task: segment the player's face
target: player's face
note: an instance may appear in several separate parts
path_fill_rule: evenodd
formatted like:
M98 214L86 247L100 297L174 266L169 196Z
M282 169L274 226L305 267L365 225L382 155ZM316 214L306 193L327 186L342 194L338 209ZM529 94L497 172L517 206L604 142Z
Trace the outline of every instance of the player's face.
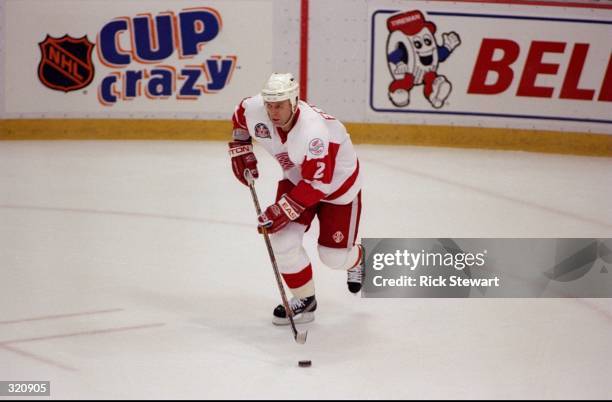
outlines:
M265 105L268 116L272 122L275 126L282 127L286 125L289 121L292 115L291 101L287 100L276 102L265 102Z

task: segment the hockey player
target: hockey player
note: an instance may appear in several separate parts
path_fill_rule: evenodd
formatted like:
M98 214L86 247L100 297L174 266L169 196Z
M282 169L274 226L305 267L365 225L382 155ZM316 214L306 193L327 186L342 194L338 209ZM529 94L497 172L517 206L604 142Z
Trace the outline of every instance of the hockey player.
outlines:
M275 73L270 76L260 94L244 99L236 108L233 118L233 140L228 144L234 176L243 184L248 185L243 173L248 168L254 178L258 178L257 160L253 152L252 138L277 160L283 171L283 178L278 184L275 203L269 206L258 218L258 229L267 228L280 272L293 297L289 304L294 313L294 322L299 323L312 321L317 307L311 262L303 246L303 238L315 216L319 219L318 251L321 261L330 267L347 270L347 285L350 292L357 293L361 290L363 271L363 247L356 242L361 210L361 178L358 161L352 142L343 124L333 117L299 99L299 85L290 73ZM279 304L273 312L273 324L282 325L290 323L284 306Z

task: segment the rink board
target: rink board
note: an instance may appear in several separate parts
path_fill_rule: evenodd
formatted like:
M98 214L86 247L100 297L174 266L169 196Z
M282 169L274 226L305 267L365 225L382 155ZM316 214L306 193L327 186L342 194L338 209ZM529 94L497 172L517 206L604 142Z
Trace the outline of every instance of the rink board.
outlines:
M505 2L393 1L303 1L288 4L273 0L239 1L234 2L181 0L171 3L155 0L86 1L0 0L0 114L0 140L25 139L139 139L226 140L229 135L229 120L238 101L258 92L269 71L289 71L308 80L302 83L310 101L347 124L355 142L362 143L467 147L610 156L612 152L612 59L609 38L612 33L612 6L597 4L570 4ZM395 104L390 100L389 84L405 77L389 54L399 45L407 49L407 65L414 74L416 56L415 37L389 28L390 21L403 14L421 20L425 27L436 27L432 37L439 57L433 72L446 79L451 90L438 105L430 102L423 82L416 82L407 104ZM300 38L301 8L305 4L309 6L308 38ZM441 55L453 32L459 40L443 61ZM299 60L305 45L308 50L308 62Z

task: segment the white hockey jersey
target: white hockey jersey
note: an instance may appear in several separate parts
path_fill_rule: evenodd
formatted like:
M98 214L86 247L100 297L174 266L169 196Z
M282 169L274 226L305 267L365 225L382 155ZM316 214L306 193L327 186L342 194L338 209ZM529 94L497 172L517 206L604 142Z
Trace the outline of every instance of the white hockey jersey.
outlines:
M291 198L305 207L309 207L319 202L326 202L339 205L348 204L356 197L361 188L361 177L359 173L359 163L353 145L344 125L332 116L328 115L303 101L299 101L294 125L288 133L273 125L268 116L261 95L243 99L233 115L234 139L244 141L253 138L278 161L286 178L297 186L290 193Z

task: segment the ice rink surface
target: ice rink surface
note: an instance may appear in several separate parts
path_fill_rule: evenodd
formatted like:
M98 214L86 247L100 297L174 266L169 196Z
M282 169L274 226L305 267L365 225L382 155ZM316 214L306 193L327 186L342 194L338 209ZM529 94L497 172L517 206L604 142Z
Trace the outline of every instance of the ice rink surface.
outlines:
M609 398L612 394L612 299L364 299L347 293L345 273L327 269L316 256L316 224L307 235L307 250L312 258L319 305L315 321L300 328L310 330L305 346L294 343L289 327L274 327L270 321L272 311L280 299L264 243L254 228L255 214L248 189L233 179L224 142L79 142L0 142L0 380L51 380L51 398L116 399L293 398L426 399L503 398ZM360 236L369 237L612 237L612 159L515 152L361 145L357 148L365 181ZM281 168L258 148L261 178L256 185L263 206L271 201ZM299 368L297 361L310 358L313 367Z

